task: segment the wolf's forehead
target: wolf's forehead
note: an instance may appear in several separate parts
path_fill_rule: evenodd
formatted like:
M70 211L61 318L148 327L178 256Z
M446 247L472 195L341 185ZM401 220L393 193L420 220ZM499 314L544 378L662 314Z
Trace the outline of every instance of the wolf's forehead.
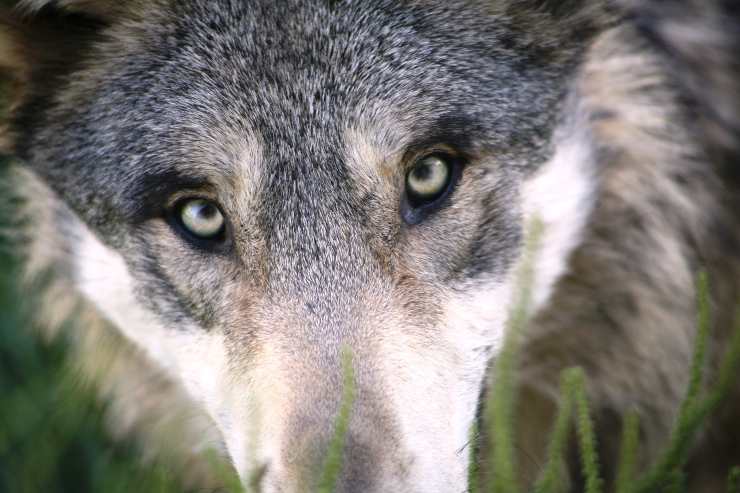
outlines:
M156 86L149 89L168 109L152 117L168 119L162 126L175 131L164 137L175 141L188 156L173 160L177 166L209 171L210 163L231 174L252 161L283 171L306 159L326 162L348 152L357 154L352 144L386 154L394 153L416 134L428 134L452 114L460 122L468 111L473 82L458 73L476 57L470 47L461 47L457 57L437 52L435 46L444 46L442 30L436 30L441 39L432 40L421 31L431 28L429 19L422 18L403 2L365 1L348 8L326 1L196 0L172 3L175 22L139 55L145 60L164 60L168 63L142 68L133 63L127 78L135 80L148 69L155 74ZM213 154L193 161L192 151ZM445 34L451 36L447 48L456 43L451 33Z
M321 143L324 149L338 144L346 127L362 125L362 120L393 119L410 131L426 131L436 120L460 118L478 122L475 129L494 146L502 147L513 142L526 147L535 135L546 133L557 97L557 69L549 65L546 58L525 60L506 40L512 36L506 20L493 17L479 1L395 0L370 0L343 2L324 0L193 0L172 3L172 18L158 27L162 30L139 56L148 66L130 65L133 81L143 72L157 72L156 81L164 98L177 100L183 112L208 112L213 119L222 120L227 113L262 133L267 147L277 142L285 149ZM152 59L165 62L152 65Z
M368 106L378 103L409 110L425 105L435 106L442 111L474 94L482 82L493 70L491 52L485 44L474 40L477 36L490 40L496 35L490 26L477 20L469 8L452 17L451 9L440 6L421 9L406 1L367 0L349 5L326 0L303 1L287 0L208 1L194 0L189 2L174 2L174 17L179 25L169 32L162 48L165 60L175 56L180 67L205 76L201 80L209 89L233 102L237 99L250 108L249 118L262 129L269 122L299 118L299 122L314 120L329 124L328 113L334 118L372 111ZM497 73L505 78L505 66L500 66ZM490 63L480 63L487 56Z

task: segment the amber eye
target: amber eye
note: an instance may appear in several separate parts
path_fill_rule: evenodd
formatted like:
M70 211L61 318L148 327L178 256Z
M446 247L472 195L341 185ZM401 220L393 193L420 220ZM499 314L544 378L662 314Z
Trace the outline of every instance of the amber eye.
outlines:
M178 219L182 227L189 233L198 239L207 240L217 240L223 235L225 226L225 220L223 215L217 205L210 201L203 199L190 199L182 202L178 209L177 213Z
M406 192L411 204L418 206L431 203L440 198L448 190L452 175L452 165L440 155L431 155L418 160L408 174L406 180Z

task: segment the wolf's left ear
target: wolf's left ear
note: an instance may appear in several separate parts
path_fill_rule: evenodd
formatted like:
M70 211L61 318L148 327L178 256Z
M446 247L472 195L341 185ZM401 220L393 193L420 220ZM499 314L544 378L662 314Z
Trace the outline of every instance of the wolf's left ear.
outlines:
M0 146L0 152L10 153L13 130L11 122L15 114L14 109L33 98L50 94L61 84L65 76L86 59L92 43L99 37L101 30L125 16L131 9L131 3L139 0L21 0L12 7L0 7L0 91Z
M16 8L22 12L31 13L39 12L46 8L51 8L84 14L102 20L112 21L119 15L125 12L125 2L110 0L21 0L18 4Z

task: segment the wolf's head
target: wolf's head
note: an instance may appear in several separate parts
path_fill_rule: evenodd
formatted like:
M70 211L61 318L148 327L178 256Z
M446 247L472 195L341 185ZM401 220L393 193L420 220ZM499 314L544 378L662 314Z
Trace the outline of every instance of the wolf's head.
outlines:
M555 2L417 1L132 0L121 2L26 2L33 12L4 19L3 64L13 67L22 94L10 127L13 151L66 205L54 213L64 238L65 266L78 289L115 325L182 384L216 421L241 476L266 465L265 491L310 491L333 431L342 393L342 350L352 351L356 393L347 433L340 491L464 491L469 435L487 365L500 346L514 272L521 257L524 223L534 212L544 217L548 236L537 276L536 302L541 303L561 271L589 207L592 188L588 170L590 150L572 82L581 42L596 25Z

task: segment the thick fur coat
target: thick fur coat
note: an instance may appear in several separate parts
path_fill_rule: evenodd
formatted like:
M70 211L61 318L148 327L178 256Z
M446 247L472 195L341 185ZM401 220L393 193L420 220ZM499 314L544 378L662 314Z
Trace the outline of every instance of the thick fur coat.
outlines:
M545 228L535 267L533 315L520 358L518 432L524 483L537 479L557 402L560 371L575 364L586 369L607 479L612 479L622 415L635 410L641 418L641 464L649 464L665 445L688 381L696 318L695 279L701 269L709 274L713 310L711 368L715 371L731 331L740 294L740 72L740 12L728 2L428 1L120 0L25 1L0 17L0 65L13 81L13 105L0 142L16 160L17 187L25 197L31 226L25 231L29 276L52 269L45 325L51 328L74 309L82 307L79 360L114 402L118 432L138 432L188 462L202 448L219 446L245 480L262 470L264 491L310 491L314 486L342 392L341 353L352 350L357 388L339 486L340 491L450 492L466 490L469 440L490 362L499 352L528 220L539 217ZM689 465L691 491L716 491L728 468L740 460L737 395L733 395L702 432ZM225 224L219 237L204 239L189 231L182 212L194 199L213 204ZM448 183L434 198L415 199L412 178L431 158L443 163ZM576 490L580 480L575 466L570 482ZM171 446L171 429L181 438Z

